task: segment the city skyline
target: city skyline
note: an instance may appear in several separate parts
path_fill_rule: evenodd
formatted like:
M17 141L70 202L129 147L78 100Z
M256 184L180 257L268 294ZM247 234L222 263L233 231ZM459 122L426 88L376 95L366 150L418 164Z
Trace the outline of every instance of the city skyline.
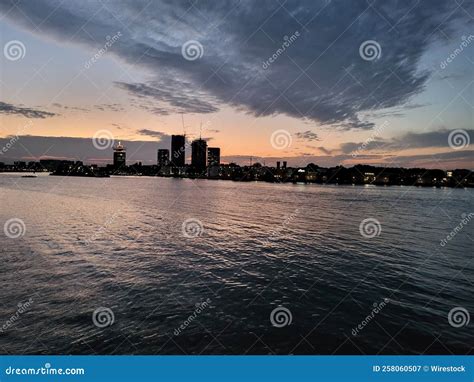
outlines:
M190 382L201 369L215 379L229 374L234 379L310 380L318 369L324 381L345 374L362 381L396 377L429 380L469 375L466 357L472 354L474 205L474 0L84 0L0 0L0 231L2 246L0 313L0 346L4 376L28 379L29 375L80 376L89 380L134 376L134 380L164 378L161 356L174 356L173 378ZM215 372L198 360L226 356L223 373ZM262 356L276 360L262 368Z
M4 0L0 2L3 55L1 59L2 80L0 147L5 148L15 136L22 139L0 155L1 162L47 158L79 160L89 163L110 163L110 158L91 144L91 140L99 131L129 147L129 157L133 162L156 163L157 147L169 147L172 135L202 136L209 146L221 147L223 163L246 164L252 156L258 161L286 160L291 165L303 165L312 162L327 166L364 164L436 168L473 168L472 91L473 36L469 32L471 7L450 2L438 2L439 8L418 6L398 9L392 4L355 2L354 9L341 16L338 5L332 2L302 3L298 7L264 4L265 13L249 9L238 2L226 10L212 4L178 5L171 10L158 2L153 11L144 12L145 4L123 2L119 8L114 2L94 3L84 7L52 1L17 4ZM464 145L453 150L448 143L451 134L461 130ZM218 21L198 30L192 23L209 15ZM257 31L244 28L246 23L260 23L267 20ZM277 132L284 141L281 145L271 139ZM13 56L12 46L20 49L20 57ZM147 29L143 28L137 17L146 19ZM172 23L179 23L181 32L177 35ZM363 27L369 21L375 28ZM232 41L224 47L221 41ZM432 25L439 25L434 33Z

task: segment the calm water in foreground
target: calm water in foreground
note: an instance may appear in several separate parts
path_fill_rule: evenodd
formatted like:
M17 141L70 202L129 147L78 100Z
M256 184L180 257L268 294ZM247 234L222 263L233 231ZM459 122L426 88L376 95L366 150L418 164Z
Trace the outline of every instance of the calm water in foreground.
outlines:
M362 187L251 183L153 178L119 178L99 179L40 176L35 179L25 179L16 174L0 174L0 228L11 218L22 219L27 229L21 238L9 238L0 230L0 353L127 354L419 354L472 354L474 341L474 273L473 254L474 218L443 246L439 243L462 222L462 214L474 213L473 190L400 187ZM458 328L449 324L448 313L455 307L467 309L472 322ZM359 230L361 220L375 218L381 223L381 234L372 238L363 237ZM102 328L93 324L93 312L100 307L110 308L114 316L113 325ZM203 225L201 236L190 238L183 235L182 224L188 219L198 219ZM289 325L275 328L271 322L271 312L280 306L287 309L284 324L291 320ZM389 300L375 313L370 312L385 299ZM24 310L17 305L29 301Z

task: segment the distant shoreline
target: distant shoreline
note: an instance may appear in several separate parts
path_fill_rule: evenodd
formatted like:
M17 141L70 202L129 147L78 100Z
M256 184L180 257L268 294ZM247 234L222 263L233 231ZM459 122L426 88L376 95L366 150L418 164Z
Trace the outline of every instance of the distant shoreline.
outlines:
M353 183L347 182L325 181L304 181L296 179L276 181L270 181L262 179L235 179L210 177L188 176L175 176L140 174L112 174L104 176L69 174L60 174L52 172L42 171L35 173L47 176L63 177L86 178L158 178L199 180L220 181L229 181L247 183L289 184L300 185L310 185L312 184L324 186L346 186L350 187L359 186L368 187L366 186L383 187L406 187L429 188L461 188L465 189L474 187L474 184L466 182L465 184L448 184L435 184L427 182L423 183L418 182L401 184L402 183L380 182L357 182ZM34 173L31 171L5 171L0 174L16 174L21 175Z

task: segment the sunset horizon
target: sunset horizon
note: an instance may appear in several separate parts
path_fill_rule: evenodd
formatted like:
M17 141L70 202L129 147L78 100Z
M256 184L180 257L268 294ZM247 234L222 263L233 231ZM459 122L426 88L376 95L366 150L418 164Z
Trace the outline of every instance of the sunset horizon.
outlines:
M128 160L153 164L157 155L147 146L156 142L156 148L168 147L171 134L184 134L196 138L200 135L222 149L223 161L244 164L251 156L268 162L282 157L293 165L314 163L326 166L365 164L385 166L472 169L473 157L472 103L473 80L469 69L473 62L472 35L461 26L467 15L455 2L442 4L452 14L443 27L424 36L422 31L441 17L435 12L418 20L416 7L409 17L397 22L381 16L375 5L361 1L360 16L350 23L332 13L329 3L323 4L313 16L288 14L283 6L273 5L273 16L259 29L246 32L234 29L246 14L237 1L223 20L197 31L187 18L206 18L194 5L181 4L184 17L178 21L164 9L160 16L164 25L178 23L183 30L176 36L173 29L156 30L155 41L134 20L133 12L147 19L154 16L133 8L124 13L111 2L94 3L87 10L53 1L34 5L2 1L2 42L4 53L1 63L0 146L5 146L13 136L24 137L19 145L0 155L1 162L55 158L107 163L110 156L83 142L73 153L64 149L80 139L91 139L100 131L107 138L140 144L145 141L146 150L134 153ZM400 40L401 44L363 29L364 20L374 21ZM330 30L324 39L335 38L332 43L319 51L313 36L320 28ZM272 146L271 133L284 130L290 142L284 148ZM453 150L449 144L449 134L460 131L463 145ZM419 24L419 33L407 33L407 29L397 28L404 24ZM232 42L220 51L218 34ZM275 28L282 19L288 24L282 32ZM66 15L78 25L61 22ZM358 157L351 155L360 146ZM205 10L220 13L221 8ZM44 13L45 20L35 23ZM242 55L235 56L236 50L242 50ZM338 24L345 26L342 34Z
M58 380L70 381L287 382L291 381L418 382L473 380L474 248L474 0L0 0L0 353L0 379L9 381Z

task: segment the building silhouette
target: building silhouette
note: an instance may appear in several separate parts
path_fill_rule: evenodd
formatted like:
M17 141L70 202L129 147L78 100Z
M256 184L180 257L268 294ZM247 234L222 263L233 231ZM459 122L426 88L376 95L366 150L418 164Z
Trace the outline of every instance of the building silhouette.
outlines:
M209 147L207 152L208 156L207 161L208 159L208 166L219 166L220 164L220 148L214 147Z
M191 162L192 166L196 171L201 172L205 170L207 165L206 159L207 153L207 142L200 138L193 141L192 144L192 155Z
M167 149L158 149L157 156L157 164L160 166L165 166L169 165L170 160L169 155L169 150Z
M114 167L117 169L121 168L126 166L126 148L119 142L118 144L113 147L114 152L113 163Z
M183 135L172 135L171 138L171 164L174 166L179 167L183 167L185 164L185 136Z

